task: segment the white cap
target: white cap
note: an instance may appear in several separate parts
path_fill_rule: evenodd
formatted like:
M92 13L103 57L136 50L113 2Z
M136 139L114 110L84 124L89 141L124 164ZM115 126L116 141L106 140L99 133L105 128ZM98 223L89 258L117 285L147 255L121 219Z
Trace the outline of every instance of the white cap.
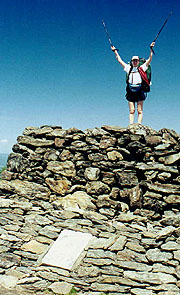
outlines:
M131 60L136 60L134 59L139 60L139 56L133 56Z

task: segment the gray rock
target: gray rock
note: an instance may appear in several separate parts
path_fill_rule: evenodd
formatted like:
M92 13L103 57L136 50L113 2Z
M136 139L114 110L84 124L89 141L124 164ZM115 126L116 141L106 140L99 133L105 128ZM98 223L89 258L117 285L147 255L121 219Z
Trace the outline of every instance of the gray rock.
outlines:
M134 288L131 290L131 294L136 295L152 295L156 293L152 292L152 290L150 290L139 288Z
M26 164L27 160L24 160L23 155L16 153L11 153L8 157L7 167L8 169L9 170L13 172L20 172L22 173L25 169ZM5 178L9 178L7 177L10 176L10 180L12 176L13 175L8 175L7 173L10 171L6 171L8 172L5 174Z
M180 195L169 195L163 198L166 203L171 204L179 204L180 202Z
M161 172L163 173L158 174L157 179L163 181L165 181L169 179L170 177L171 179L171 173L165 172Z
M153 272L161 272L169 274L175 274L175 270L174 267L168 266L166 266L162 264L158 263L154 263L153 266Z
M71 147L72 147L76 150L83 151L87 151L88 149L87 143L79 140L76 140L72 142Z
M41 281L41 279L37 277L33 276L29 276L31 277L26 277L19 280L18 281L18 285L31 284L35 283L36 282Z
M60 207L66 210L66 209L70 209L75 208L85 210L95 210L96 208L96 207L93 203L91 197L85 192L81 191L77 191L72 194L67 195L64 197L60 197L53 203L58 207Z
M99 168L89 167L85 169L85 174L84 174L86 178L86 179L91 180L98 180L99 178L100 173L100 169Z
M136 187L132 188L129 192L130 208L140 208L142 205L142 191L139 186L138 184Z
M165 165L169 165L173 164L179 160L180 158L180 153L176 153L178 154L175 154L159 158L159 161L164 163Z
M54 142L53 140L49 140L43 139L34 138L27 136L19 136L17 139L17 140L19 144L31 146L36 147L48 147L53 146Z
M141 241L141 245L145 247L146 249L151 248L157 247L161 244L158 242L157 242L155 238L148 237L146 238L142 238Z
M91 267L92 265L101 267L107 265L111 265L113 261L114 260L109 259L93 258L86 258L85 257L84 262L89 264Z
M130 172L132 171L126 172L124 171L120 171L116 173L116 175L118 179L119 184L124 187L125 185L125 187L129 187L130 185L130 187L138 185L138 179L135 173L136 172Z
M157 135L157 132L148 126L141 125L141 124L136 123L134 124L130 124L127 129L133 134L143 134L145 136L150 135L148 134L153 135Z
M53 150L50 150L46 151L44 155L44 159L50 161L56 161L58 159L59 153L58 151L51 149Z
M110 192L110 189L108 185L100 181L93 181L88 183L87 182L86 189L88 194L94 194L98 195L105 194Z
M153 148L158 151L161 150L166 150L170 147L170 143L166 144L163 143L163 144L158 145Z
M58 137L62 138L66 137L66 136L68 132L68 131L63 129L59 127L55 129L48 134L53 137Z
M22 259L18 256L14 254L8 253L1 253L0 258L0 267L4 268L6 269L16 265L19 265L21 260Z
M170 235L175 231L175 227L171 226L166 226L168 227L164 228L158 232L157 236L156 237L157 240L168 237Z
M68 179L64 178L65 179L60 179L56 180L53 178L46 178L45 183L46 181L46 183L52 191L60 195L65 195L68 191L70 187L71 183Z
M163 164L157 163L151 163L147 164L143 163L139 162L141 163L137 163L135 167L140 170L146 171L151 170L155 170L167 172L174 173L178 174L178 169L176 167L172 166L167 166Z
M180 244L177 243L172 241L170 241L166 243L161 245L161 249L163 250L170 251L180 250Z
M10 181L2 180L0 182L0 190L5 191L12 193L15 193L23 197L25 197L29 199L40 198L40 199L49 200L50 192L47 188L39 184L33 183L34 182L22 181L17 179L15 180Z
M157 183L157 182L153 184L146 182L142 182L142 184L146 186L149 190L154 191L160 193L173 194L177 194L179 193L180 195L180 186L178 185L169 184L165 184Z
M24 133L23 131L23 135L29 136L32 135L43 135L52 131L53 129L49 126L44 127L40 128L36 127L29 127L25 128Z
M91 161L96 162L100 162L106 160L107 160L107 156L100 153L92 153L88 155L88 159Z
M44 228L39 231L39 234L46 237L51 239L55 239L58 238L59 234L56 232L52 232L52 231L48 229L47 230L45 226Z
M15 287L17 283L18 280L19 279L13 276L7 275L0 275L0 286L2 287L9 288L7 289Z
M114 150L107 153L108 158L110 161L123 160L123 157L121 153L117 151Z
M96 291L105 292L120 292L124 293L128 291L129 291L130 288L128 286L124 286L124 287L119 285L109 284L104 284L94 283L91 285L91 289Z
M124 271L124 277L130 279L140 282L145 283L154 284L156 285L166 283L166 284L170 283L174 283L177 281L175 277L169 274L161 273L154 273L144 272L128 271Z
M94 237L91 241L89 245L90 248L97 249L107 249L111 247L116 240L117 238L116 236L112 236L112 237L108 239L109 238L98 238Z
M97 149L95 148L99 147L99 143L95 138L88 136L87 135L85 139L88 144L93 145L93 149ZM92 150L92 145L91 148Z
M69 177L74 177L76 174L75 166L73 162L69 161L60 162L56 161L50 161L47 166L47 170L48 170L54 173Z
M117 259L123 261L133 261L143 263L148 263L148 261L145 255L143 254L141 254L137 252L126 249L122 251L119 251L117 254Z
M97 128L87 129L85 131L85 135L94 137L95 135L95 137L98 136L96 137L101 136L105 134L108 134L108 132L100 128L99 128L95 127Z
M120 213L117 219L118 221L127 223L137 219L137 216L135 215L132 214L134 213L128 212L126 213Z
M99 249L97 250L88 250L87 255L88 258L98 258L102 259L100 258L107 259L105 258L110 259L116 259L116 254L110 251L99 250Z
M15 254L19 256L20 258L21 256L21 263L23 266L23 261L27 260L26 261L28 264L28 261L34 264L36 263L34 262L38 260L38 255L33 253L24 251L16 250L15 249L14 254Z
M37 213L35 214L30 214L25 217L25 222L31 224L36 224L44 226L47 225L52 224L52 221L48 219L48 218Z
M1 235L1 239L6 241L13 242L18 242L21 240L15 236L16 235L8 234L8 232L6 232L6 233Z
M173 252L174 254L174 259L178 260L179 262L180 260L180 250L175 251Z
M81 277L97 277L101 272L99 268L94 266L80 266L78 269L78 276Z
M174 257L173 256L171 253L159 251L161 250L157 248L158 249L149 249L146 254L147 259L152 262L166 262Z
M136 242L128 242L127 244L126 242L126 247L131 250L134 251L141 253L145 253L146 252L144 247L138 243Z
M151 170L153 171L147 171L144 173L146 177L146 178L148 181L152 180L156 178L158 174L158 171ZM161 173L165 173L167 172L163 172Z
M180 216L167 216L169 217L162 218L161 223L162 224L167 226L171 225L172 226L179 226L180 220Z
M148 145L154 145L152 146L157 145L158 145L162 142L162 138L160 136L154 135L149 135L145 137L146 143Z
M0 208L8 208L13 204L13 200L2 198L4 197L0 197Z
M71 289L73 288L73 284L71 284L64 282L56 282L52 284L49 287L49 289L53 291L56 294L65 294L63 295L70 293Z
M132 261L120 261L116 262L116 264L117 265L121 268L130 270L143 271L150 272L152 270L152 266L145 264Z
M31 240L30 242L23 244L21 248L22 250L31 252L37 254L41 254L46 252L47 250L47 245L45 245L36 241L37 240Z
M110 208L116 208L117 206L117 202L111 199L110 196L111 195L104 194L97 197L97 199L96 204L98 208L106 207L109 208L110 211Z
M115 284L113 283L117 284L117 283L123 286L140 287L144 287L147 285L145 284L140 283L130 280L131 279L126 279L120 276L121 275L119 272L117 273L114 271L113 272L113 276L109 275L111 274L109 272L108 275L102 275L100 282L103 283L108 283ZM107 268L110 270L110 267ZM113 269L114 270L114 266Z
M58 148L60 148L64 145L65 141L64 139L59 138L55 138L55 142L53 143L55 143L55 147ZM55 161L58 159L55 157L52 159L52 158L51 156L51 160L56 160Z
M38 276L43 279L46 279L47 281L54 282L59 281L59 275L55 273L48 271L38 271Z
M103 125L101 128L109 132L121 134L123 134L126 130L127 129L119 126L115 126Z
M106 183L108 185L113 185L115 182L115 177L114 173L110 172L103 172L102 175L103 179L102 177L102 182Z
M5 225L4 228L5 230L14 232L18 232L20 228L20 226L16 225L12 225L14 224L10 225ZM4 231L1 233L5 234L7 232Z
M123 250L124 247L126 243L127 239L127 237L123 236L119 236L117 240L115 242L109 249L112 251L118 251Z

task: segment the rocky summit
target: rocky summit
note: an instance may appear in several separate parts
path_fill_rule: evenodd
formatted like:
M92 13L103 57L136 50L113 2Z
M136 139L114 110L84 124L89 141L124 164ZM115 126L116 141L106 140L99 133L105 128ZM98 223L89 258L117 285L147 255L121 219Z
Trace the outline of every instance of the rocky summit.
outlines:
M13 147L13 152L9 155L6 170L2 172L0 186L0 294L15 295L42 294L68 294L73 287L79 294L94 295L99 295L103 293L111 295L121 294L134 295L180 295L180 213L179 209L180 199L180 135L169 129L154 130L147 126L133 124L125 128L117 126L104 126L83 131L73 128L66 130L59 126L51 126L31 127L26 128ZM93 238L70 270L43 264L42 259L59 235L65 229L92 234Z

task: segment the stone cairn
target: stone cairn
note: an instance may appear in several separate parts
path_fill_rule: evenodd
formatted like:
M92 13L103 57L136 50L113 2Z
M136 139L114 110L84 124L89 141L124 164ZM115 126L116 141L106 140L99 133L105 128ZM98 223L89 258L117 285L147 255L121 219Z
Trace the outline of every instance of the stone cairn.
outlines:
M102 291L106 294L149 295L180 295L180 214L179 210L180 198L180 137L175 131L167 129L156 131L148 127L136 124L125 128L109 126L104 126L83 131L73 128L66 130L56 126L29 127L24 130L23 136L19 136L7 163L7 170L2 173L0 185L0 291L4 294L66 294L73 286L80 294L99 295ZM92 234L93 238L71 271L51 266L43 265L41 261L48 248L57 238L63 229L68 229Z

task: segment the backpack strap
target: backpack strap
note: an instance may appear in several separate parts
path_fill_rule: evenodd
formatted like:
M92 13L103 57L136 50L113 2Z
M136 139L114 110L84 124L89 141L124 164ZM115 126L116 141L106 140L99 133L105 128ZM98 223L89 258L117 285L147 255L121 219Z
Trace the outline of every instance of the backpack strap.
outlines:
M131 65L129 72L127 76L126 82L128 85L129 81L129 77L132 71L133 67L132 63L130 63L130 67Z
M140 67L138 67L138 70L140 74L143 81L145 81L148 86L150 85L150 83L147 77L147 73Z

